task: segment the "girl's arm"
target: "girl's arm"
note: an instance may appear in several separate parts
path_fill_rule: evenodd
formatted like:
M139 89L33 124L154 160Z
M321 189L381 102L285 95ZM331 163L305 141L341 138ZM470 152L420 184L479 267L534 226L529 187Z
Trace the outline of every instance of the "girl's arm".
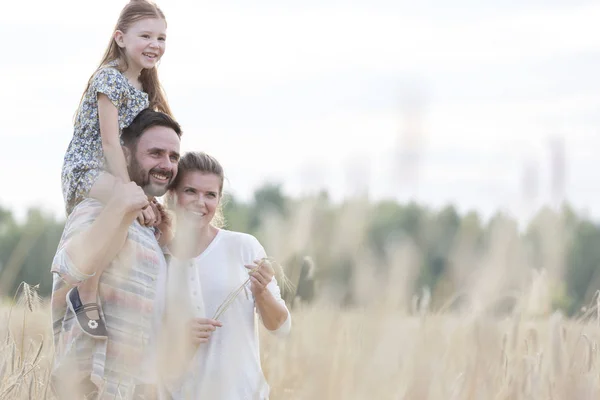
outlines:
M130 182L130 178L127 169L127 165L120 140L118 116L118 110L106 95L102 93L98 93L98 111L103 151L108 164L109 172L124 183Z
M98 112L103 151L108 165L109 174L103 174L103 179L98 179L91 189L89 196L97 199L106 204L110 196L110 188L114 183L115 178L123 183L127 183L131 181L128 173L126 160L121 144L119 130L118 111L107 95L98 91ZM152 208L149 207L141 211L138 220L142 225L150 226L157 222Z

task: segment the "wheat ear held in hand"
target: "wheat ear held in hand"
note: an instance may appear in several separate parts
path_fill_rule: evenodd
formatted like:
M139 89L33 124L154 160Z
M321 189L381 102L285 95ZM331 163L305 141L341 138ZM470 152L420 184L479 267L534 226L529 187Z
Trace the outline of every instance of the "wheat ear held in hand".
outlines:
M273 267L276 279L286 290L294 287L290 280L288 279L283 270L282 266L269 257L263 257L259 262L256 267L248 271L248 274L250 274L258 269L264 262L268 262ZM217 309L213 317L214 320L218 320L229 307L233 302L238 295L242 292L247 284L251 282L249 277L245 282L232 292L229 295L224 301Z

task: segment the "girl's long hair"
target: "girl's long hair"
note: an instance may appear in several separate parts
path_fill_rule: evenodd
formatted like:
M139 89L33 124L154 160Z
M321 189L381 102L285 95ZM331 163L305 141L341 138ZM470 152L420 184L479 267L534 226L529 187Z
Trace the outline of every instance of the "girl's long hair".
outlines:
M123 9L121 12L113 33L118 30L126 32L131 25L140 20L148 18L159 18L166 21L164 14L155 3L147 0L131 0ZM173 116L168 103L166 95L159 81L157 67L149 69L142 69L140 76L140 80L143 90L148 94L149 108ZM96 71L92 75L88 81L86 88L82 95L80 107L96 72L108 64L114 61L118 61L117 69L122 72L127 70L128 66L124 51L123 49L119 47L113 37L111 37L109 44Z

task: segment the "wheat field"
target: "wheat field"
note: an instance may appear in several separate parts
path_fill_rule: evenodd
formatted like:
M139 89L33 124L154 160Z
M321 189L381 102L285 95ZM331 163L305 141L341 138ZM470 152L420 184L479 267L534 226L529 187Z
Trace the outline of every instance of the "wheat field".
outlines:
M427 314L416 316L393 315L382 310L345 311L324 307L311 307L294 313L294 332L286 340L277 340L264 333L262 339L263 368L272 388L272 399L597 399L600 394L600 361L598 354L600 331L597 322L581 322L567 321L557 315L547 319L523 320L516 316L500 320L482 317ZM51 357L51 339L46 323L50 318L44 308L32 311L25 306L14 309L2 345L0 399L53 399L47 384ZM3 313L3 322L9 316Z
M365 229L357 208L347 207L334 224L338 232L328 246L329 254L351 254L358 268L350 286L356 301L351 305L342 305L336 286L321 285L316 300L309 304L301 303L292 308L292 333L286 338L275 338L261 328L261 355L264 372L271 387L271 399L482 399L600 399L600 297L597 292L589 306L569 319L552 306L552 294L565 268L561 220L549 214L540 229L545 257L543 267L533 268L514 227L500 224L492 230L491 239L484 252L475 255L470 251L468 234L458 236L452 252L453 264L445 279L453 285L441 285L444 289L415 288L421 256L411 241L402 238L390 243L385 273L375 274L376 257L364 251ZM48 385L52 353L51 321L47 300L38 298L35 288L24 283L14 300L5 302L0 309L0 399L55 399ZM261 240L277 259L284 259L314 239L319 224L307 225L305 216L312 211L300 208L297 216L285 222L274 220L265 224ZM296 273L287 269L286 274L293 277Z
M600 358L598 352L600 329L595 310L589 310L587 320L568 320L557 314L541 318L524 318L516 313L502 318L471 314L463 315L416 310L415 314L395 313L381 305L360 310L341 310L322 303L295 310L293 314L294 328L290 337L281 340L261 331L263 369L272 389L271 399L597 399L600 395ZM2 310L2 342L0 361L0 399L54 399L48 385L49 367L52 357L48 307L22 296L15 307L4 306Z

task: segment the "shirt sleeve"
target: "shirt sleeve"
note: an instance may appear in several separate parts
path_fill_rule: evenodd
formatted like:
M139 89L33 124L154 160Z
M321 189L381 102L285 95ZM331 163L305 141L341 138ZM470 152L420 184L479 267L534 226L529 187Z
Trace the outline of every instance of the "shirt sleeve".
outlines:
M56 253L52 262L51 272L57 274L66 282L73 285L78 284L95 275L90 275L82 273L72 261L66 249L69 242L75 237L91 226L100 212L102 207L100 203L94 200L88 199L80 203L73 211L68 218Z
M282 298L280 293L280 289L277 283L277 281L274 276L271 281L267 286L267 288L275 298L277 302L281 304L286 308L287 314L287 318L281 326L274 330L269 330L269 332L277 336L284 336L288 335L291 330L291 315L285 303L285 302Z
M103 68L96 72L90 85L93 94L101 93L107 96L113 105L118 108L122 102L126 88L126 83L122 74L114 68L109 67L107 68Z

